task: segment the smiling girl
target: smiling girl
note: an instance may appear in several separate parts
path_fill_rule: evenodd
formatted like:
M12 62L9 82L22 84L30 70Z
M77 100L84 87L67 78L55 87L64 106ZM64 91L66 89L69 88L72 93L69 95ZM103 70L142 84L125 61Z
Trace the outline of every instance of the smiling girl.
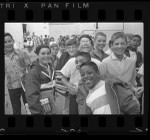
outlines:
M103 50L105 48L106 44L106 34L105 34L102 32L98 32L95 34L94 43L94 49L95 50L91 51L90 55L91 53L91 57L98 59L100 61L101 61L108 56Z

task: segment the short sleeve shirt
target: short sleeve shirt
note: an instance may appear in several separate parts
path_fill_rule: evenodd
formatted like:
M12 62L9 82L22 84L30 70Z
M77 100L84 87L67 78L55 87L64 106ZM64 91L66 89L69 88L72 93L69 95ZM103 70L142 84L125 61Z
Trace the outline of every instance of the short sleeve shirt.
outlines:
M27 66L31 64L31 61L29 57L26 53L19 50L14 50L14 53L10 56L5 55L5 72L7 79L7 83L8 89L13 89L20 88L21 86L21 80L25 75Z

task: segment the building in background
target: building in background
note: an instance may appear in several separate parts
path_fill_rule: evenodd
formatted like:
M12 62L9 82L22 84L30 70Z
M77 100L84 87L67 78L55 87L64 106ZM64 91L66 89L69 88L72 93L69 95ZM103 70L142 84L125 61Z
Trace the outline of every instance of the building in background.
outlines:
M141 47L140 45L139 50L142 54L143 56L144 37L143 35L144 27L143 23L98 23L92 22L94 23L5 23L5 32L8 32L12 34L14 38L16 45L20 47L18 48L22 48L23 46L23 32L30 32L30 34L31 36L34 31L35 35L41 36L42 34L43 38L45 35L52 37L57 41L61 34L63 36L68 35L70 36L74 34L79 35L85 33L89 34L93 37L96 31L100 31L104 32L107 36L107 41L106 43L107 45L105 49L107 50L108 46L108 43L113 33L120 31L124 32L126 35L126 33L139 34L142 38Z

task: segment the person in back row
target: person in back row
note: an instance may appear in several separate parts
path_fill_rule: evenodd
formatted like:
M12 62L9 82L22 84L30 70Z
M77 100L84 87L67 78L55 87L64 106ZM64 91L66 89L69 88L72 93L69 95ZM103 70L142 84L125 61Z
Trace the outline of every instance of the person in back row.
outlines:
M57 43L55 42L51 42L49 46L50 46L50 53L51 51L50 56L50 65L56 70L58 66L59 62L59 58L57 56L59 49L59 47Z
M140 38L142 37L138 35L134 35L130 38L132 39L128 42L129 53L125 53L126 55L132 58L136 61L136 67L138 70L141 66L143 62L143 60L141 52L138 51L138 47L140 47L142 38Z
M63 41L59 41L59 51L57 55L58 58L60 59L60 58L66 50L65 46L65 42Z
M92 57L98 59L100 61L101 61L108 56L103 50L106 45L106 34L105 34L102 32L98 32L95 34L94 43L94 50L93 50L90 52L91 56Z
M142 38L141 37L140 35L134 35L131 40L129 44L130 50L130 51L135 52L136 56L136 68L138 68L138 70L141 66L143 62L143 60L141 52L138 51L138 47L140 47Z
M66 41L65 44L64 43L66 49L65 50L65 51L60 58L59 64L58 65L57 70L61 70L62 68L66 63L69 59L75 57L76 54L78 50L78 42L74 39L70 39Z

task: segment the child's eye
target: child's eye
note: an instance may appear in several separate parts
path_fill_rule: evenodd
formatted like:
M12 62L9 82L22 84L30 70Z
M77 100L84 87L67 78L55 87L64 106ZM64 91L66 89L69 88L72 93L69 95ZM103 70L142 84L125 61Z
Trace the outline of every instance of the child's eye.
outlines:
M121 43L121 45L125 45L125 43Z
M87 74L91 75L93 73L91 72L87 72Z

